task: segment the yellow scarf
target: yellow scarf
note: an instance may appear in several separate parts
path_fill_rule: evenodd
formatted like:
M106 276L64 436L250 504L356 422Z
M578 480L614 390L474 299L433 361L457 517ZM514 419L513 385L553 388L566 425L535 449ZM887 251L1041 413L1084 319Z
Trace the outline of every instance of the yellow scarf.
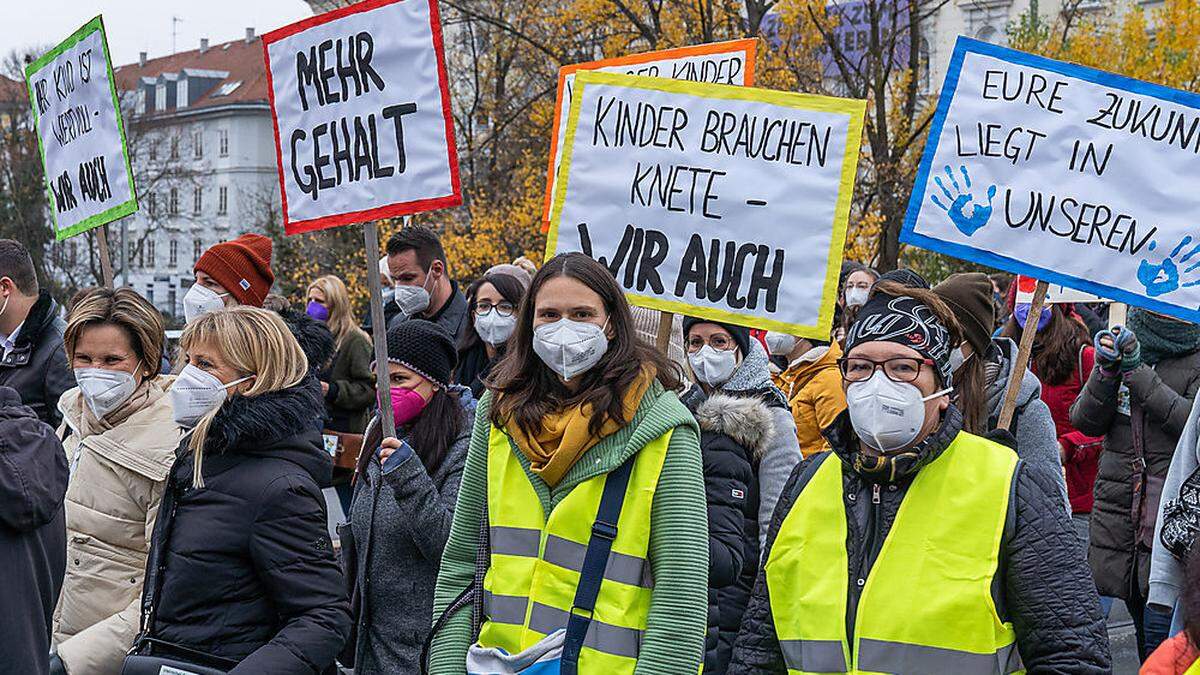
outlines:
M622 425L612 418L605 419L598 435L592 436L588 427L593 413L591 404L578 404L547 415L541 421L540 429L533 435L529 435L515 422L506 423L506 429L520 451L530 462L531 470L553 488L585 452L605 438L621 429ZM652 368L644 367L632 383L622 399L623 415L626 420L632 419L656 374Z

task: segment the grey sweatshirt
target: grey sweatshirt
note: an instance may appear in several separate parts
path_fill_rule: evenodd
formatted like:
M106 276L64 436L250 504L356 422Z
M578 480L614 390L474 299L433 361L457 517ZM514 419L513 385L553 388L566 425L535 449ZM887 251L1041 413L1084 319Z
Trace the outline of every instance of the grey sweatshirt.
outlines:
M1169 470L1166 476L1156 521L1149 579L1149 592L1147 602L1169 610L1174 608L1186 582L1185 565L1163 546L1160 537L1163 520L1163 511L1166 505L1179 497L1181 486L1200 466L1200 397L1194 404L1175 450Z

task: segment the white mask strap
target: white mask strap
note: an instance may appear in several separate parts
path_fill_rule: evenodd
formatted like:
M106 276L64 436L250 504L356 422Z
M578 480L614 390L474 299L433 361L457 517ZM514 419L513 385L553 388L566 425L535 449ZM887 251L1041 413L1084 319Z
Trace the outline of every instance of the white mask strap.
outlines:
M953 387L948 387L932 394L921 399L921 402L927 402L938 397L952 393L954 391Z

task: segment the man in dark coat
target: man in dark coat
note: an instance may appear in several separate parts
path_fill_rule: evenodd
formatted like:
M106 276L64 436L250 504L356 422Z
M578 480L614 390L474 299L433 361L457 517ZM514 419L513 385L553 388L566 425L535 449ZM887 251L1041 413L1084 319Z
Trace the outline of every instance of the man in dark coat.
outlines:
M63 392L75 386L75 378L67 362L63 343L64 321L59 315L59 307L46 291L40 291L32 261L26 248L18 241L0 238L0 385L15 389L24 404L30 407L41 420L56 428L62 419L57 410L57 403Z
M468 325L468 307L466 299L450 276L445 253L439 238L430 229L420 226L409 226L389 237L386 248L390 276L394 284L394 303L400 311L386 321L389 330L409 318L421 318L436 324L456 341Z
M13 673L47 673L53 613L60 592L65 571L66 530L63 503L69 475L64 452L52 429L40 421L29 407L21 405L21 399L12 388L0 387L0 567L6 574L4 590L0 604L0 669Z

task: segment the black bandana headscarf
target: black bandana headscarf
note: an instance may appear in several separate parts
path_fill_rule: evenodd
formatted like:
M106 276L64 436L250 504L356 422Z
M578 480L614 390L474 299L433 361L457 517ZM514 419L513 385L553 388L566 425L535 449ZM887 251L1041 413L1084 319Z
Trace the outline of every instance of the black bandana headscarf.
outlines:
M876 293L861 309L845 338L845 350L847 354L858 344L876 341L889 341L907 346L934 362L944 384L948 386L951 380L950 354L951 350L949 332L942 322L927 305L913 298L905 296L897 297Z

